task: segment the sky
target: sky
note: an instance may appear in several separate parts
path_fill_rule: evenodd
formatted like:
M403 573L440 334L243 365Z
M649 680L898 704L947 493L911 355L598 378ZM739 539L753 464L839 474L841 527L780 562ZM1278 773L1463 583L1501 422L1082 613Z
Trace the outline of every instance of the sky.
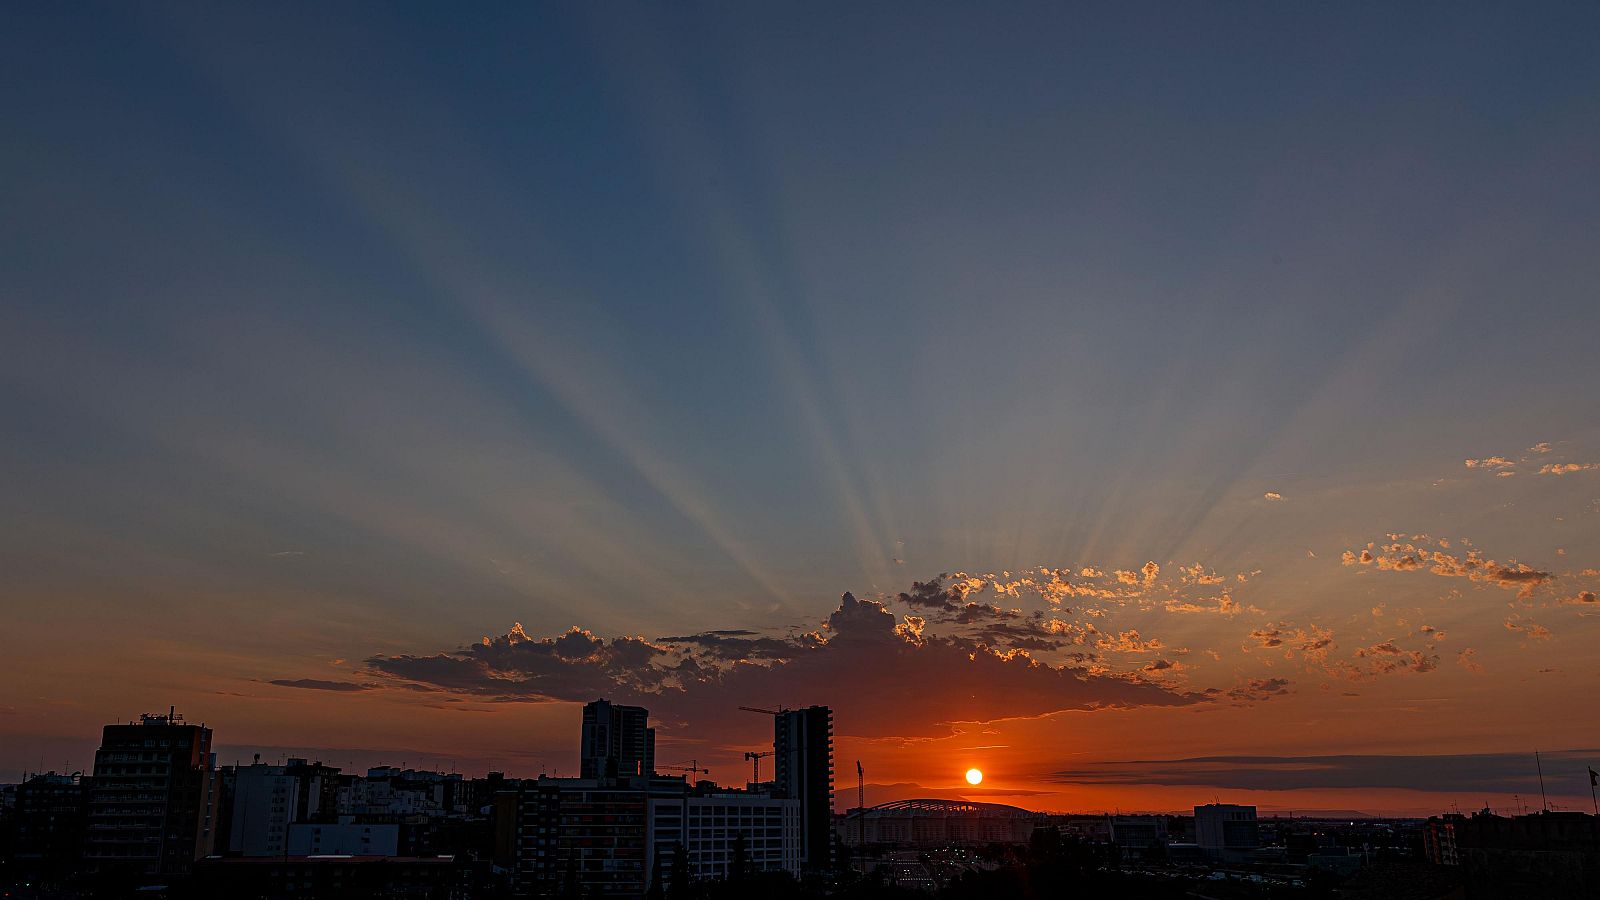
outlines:
M0 615L0 777L89 766L100 726L172 706L214 728L223 763L255 753L525 774L575 771L579 703L602 696L651 708L663 763L708 765L724 784L748 779L743 753L770 741L770 720L737 707L833 706L840 773L862 761L868 800L960 796L1050 810L1179 809L1215 799L1289 809L1419 813L1538 804L1537 749L1552 805L1588 808L1584 766L1600 764L1593 706L1600 677L1600 295L1600 72L1594 4L804 4L602 3L479 5L10 4L0 14Z

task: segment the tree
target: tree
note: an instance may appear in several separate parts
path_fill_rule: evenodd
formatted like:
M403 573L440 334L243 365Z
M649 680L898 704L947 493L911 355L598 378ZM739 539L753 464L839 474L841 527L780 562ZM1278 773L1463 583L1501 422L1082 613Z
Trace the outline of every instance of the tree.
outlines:
M682 842L675 842L672 847L672 856L670 864L670 897L674 900L686 900L690 895L690 877L686 850Z
M649 886L646 895L646 900L665 900L665 888L663 882L662 854L658 851L654 856Z
M568 856L563 881L561 895L564 900L581 900L585 895L579 876L578 857L575 850Z

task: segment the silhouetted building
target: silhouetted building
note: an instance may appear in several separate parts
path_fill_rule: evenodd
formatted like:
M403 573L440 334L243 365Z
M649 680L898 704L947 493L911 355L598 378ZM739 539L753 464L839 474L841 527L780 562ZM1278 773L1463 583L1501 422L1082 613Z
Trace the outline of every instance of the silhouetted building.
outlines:
M1197 843L1211 858L1229 861L1243 859L1261 845L1256 806L1217 803L1194 807L1194 815Z
M1108 817L1110 842L1136 856L1144 856L1154 844L1164 848L1168 837L1168 823L1165 815L1117 815Z
M1455 866L1460 865L1456 835L1457 825L1465 821L1465 817L1458 813L1453 813L1440 817L1432 817L1427 820L1423 830L1424 852L1427 859L1436 865Z
M10 813L12 832L12 877L17 882L51 886L61 883L76 869L82 854L87 806L86 785L79 774L62 775L51 772L32 776L16 787L13 808Z
M299 820L299 794L296 777L286 773L284 767L258 763L234 769L232 776L227 846L217 848L227 855L252 857L281 856L287 852L287 834L289 825Z
M955 844L982 845L998 843L1021 844L1027 842L1038 825L1046 820L1045 816L1010 805L929 798L893 801L863 810L852 810L837 823L841 841L848 846L883 844L907 847L943 847Z
M520 791L515 883L519 897L639 897L647 886L648 795L644 788L614 779L580 779L541 777L535 782L525 782Z
M703 783L684 793L680 781L674 797L670 781L664 787L658 783L650 801L651 864L655 854L669 853L679 845L685 849L687 875L692 879L724 879L735 875L734 866L739 856L743 855L745 874L782 871L798 877L803 869L800 801L759 791L725 790ZM661 866L663 873L670 873L671 865Z
M400 825L393 823L358 823L354 822L334 823L311 822L289 824L286 836L286 856L344 855L366 857L398 857Z
M1429 821L1436 835L1442 835L1446 826L1454 839L1468 898L1585 898L1600 897L1600 817L1578 812L1543 812L1514 817L1496 816L1486 810L1470 817L1450 816Z
M803 866L808 869L817 870L831 868L831 832L833 809L833 757L831 708L825 706L813 706L800 709L782 711L774 717L775 788L782 795L799 800L800 806Z
M464 900L478 895L474 872L468 861L448 856L382 858L337 855L282 858L212 858L199 861L194 868L195 896L212 898L271 898L275 900Z
M654 774L655 730L648 726L648 710L641 707L617 705L601 699L585 705L583 712L580 757L580 778L612 778Z
M168 716L144 715L138 723L105 726L88 795L86 862L97 871L122 873L138 877L156 877L189 872L195 860L212 853L214 790L211 729L183 723L182 717L170 712Z
M296 822L336 822L338 817L338 802L341 780L340 768L324 765L321 761L309 762L305 759L290 757L284 767L285 774L296 778L297 814Z

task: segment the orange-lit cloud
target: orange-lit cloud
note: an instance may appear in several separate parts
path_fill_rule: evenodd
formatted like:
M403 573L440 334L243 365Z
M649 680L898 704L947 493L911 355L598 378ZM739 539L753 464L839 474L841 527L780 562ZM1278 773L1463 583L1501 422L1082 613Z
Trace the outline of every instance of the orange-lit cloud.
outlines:
M832 696L841 721L865 735L947 735L951 723L1037 716L1073 709L1185 705L1204 701L1204 695L1178 692L1138 677L1064 661L1056 665L1038 659L1025 647L1001 645L1022 638L1070 634L1070 630L1030 619L984 617L998 632L981 639L961 634L934 634L932 621L915 615L901 621L880 602L846 594L820 630L780 637L725 631L647 641L637 638L602 639L576 627L556 637L531 637L519 628L497 638L431 656L379 656L367 660L372 673L468 695L503 700L583 700L606 696L645 703L669 722L718 720L740 705L764 706L782 702L807 684L849 685ZM1154 652L1165 645L1131 630L1103 641L1110 652ZM954 627L965 624L958 612L945 621Z
M1485 557L1479 549L1471 549L1463 556L1430 547L1430 539L1425 535L1417 535L1408 541L1397 540L1385 545L1370 544L1358 552L1347 550L1342 554L1342 563L1347 566L1375 566L1380 570L1399 572L1425 571L1443 577L1465 577L1475 581L1491 583L1519 591L1519 596L1528 597L1537 588L1553 580L1555 575L1512 560L1504 564Z

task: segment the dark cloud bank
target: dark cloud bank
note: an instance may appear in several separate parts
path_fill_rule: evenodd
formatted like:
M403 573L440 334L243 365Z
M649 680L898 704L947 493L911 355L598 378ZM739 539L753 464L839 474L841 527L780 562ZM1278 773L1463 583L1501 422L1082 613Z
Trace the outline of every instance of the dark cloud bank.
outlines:
M881 603L846 594L820 630L780 637L730 629L649 640L637 637L602 638L577 628L555 637L533 637L518 626L505 634L460 649L428 655L375 656L365 661L371 676L499 701L585 701L600 696L647 705L669 725L731 720L738 706L768 707L825 701L834 707L840 733L874 737L924 737L950 734L950 723L977 722L1110 707L1179 706L1207 701L1208 695L1181 691L1134 674L1114 674L1085 664L1092 654L1079 653L1054 664L1038 658L1020 646L1057 650L1081 640L1041 617L989 613L997 628L992 635L980 628L943 636L930 633L922 616L898 618ZM968 625L977 618L962 604L950 621Z

